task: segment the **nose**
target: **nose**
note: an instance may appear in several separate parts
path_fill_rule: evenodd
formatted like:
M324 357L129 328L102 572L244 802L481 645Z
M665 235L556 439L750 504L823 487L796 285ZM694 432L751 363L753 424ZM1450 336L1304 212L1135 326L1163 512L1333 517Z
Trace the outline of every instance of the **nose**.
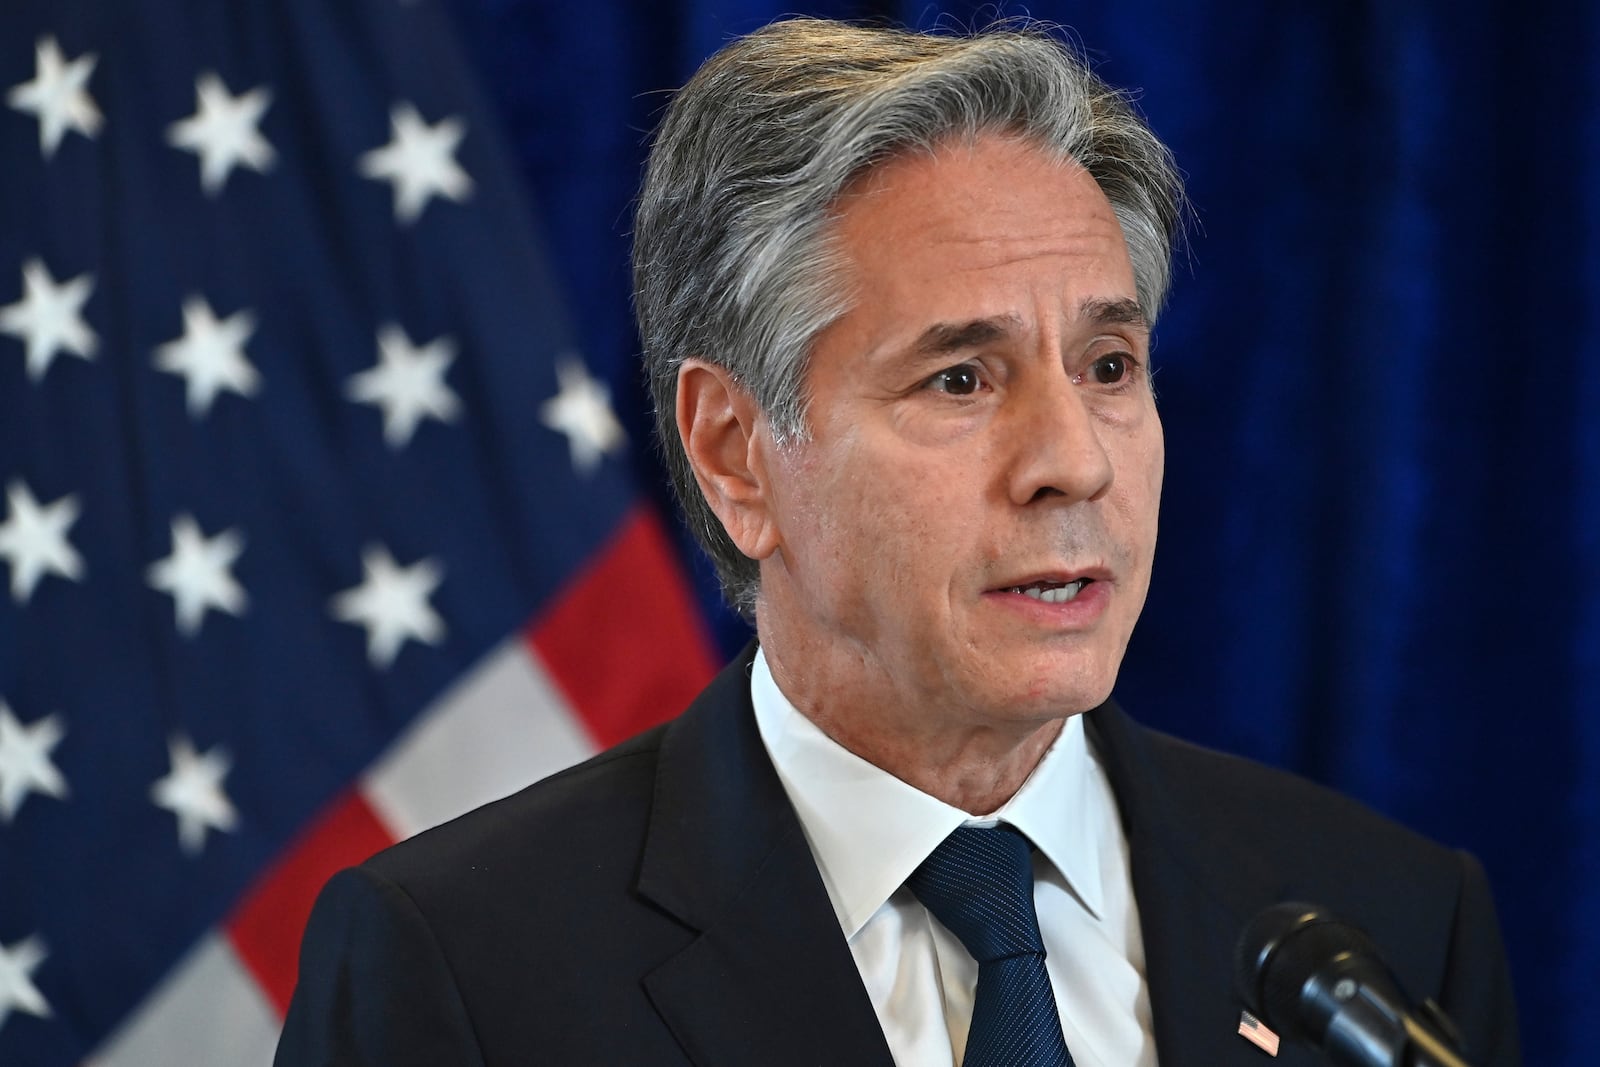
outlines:
M1082 387L1075 385L1063 371L1056 371L1021 387L1011 397L1011 475L1008 488L1011 501L1020 506L1057 496L1070 503L1100 498L1111 486L1115 472L1102 438L1103 430Z

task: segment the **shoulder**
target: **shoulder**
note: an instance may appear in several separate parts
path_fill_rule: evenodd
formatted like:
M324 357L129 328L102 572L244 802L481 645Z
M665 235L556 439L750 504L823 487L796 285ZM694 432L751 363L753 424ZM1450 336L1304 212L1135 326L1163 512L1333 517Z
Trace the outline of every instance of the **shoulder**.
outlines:
M1317 904L1367 930L1416 989L1442 990L1462 938L1495 946L1499 941L1482 869L1468 854L1434 841L1358 801L1296 775L1243 758L1214 751L1136 726L1137 765L1151 780L1133 787L1155 834L1193 885L1215 886L1219 897L1237 900L1239 922L1275 900L1297 900Z
M454 995L471 1008L485 1046L520 1047L526 1034L542 1033L554 1018L593 1026L608 1009L621 1016L642 1010L626 998L639 974L683 948L684 928L641 895L638 885L641 859L651 819L660 745L670 724L389 848L339 876L324 891L329 922L361 925L359 933L323 938L346 945L358 943L364 959L418 958L448 973ZM570 977L594 966L593 954L600 949L612 955L616 969L605 982L574 983ZM545 1004L547 1014L530 1016L527 1003Z
M726 735L739 733L738 724L750 711L746 675L748 654L727 667L681 714L665 723L497 801L485 805L380 852L363 865L367 871L403 888L425 908L432 902L470 907L481 896L504 898L520 894L524 902L563 894L569 900L585 892L631 894L638 874L640 854L673 767L684 762L682 753L715 752L714 765L676 774L679 801L712 790L716 768L753 757L726 753Z
M465 883L489 879L502 886L505 878L537 872L545 879L558 868L579 867L606 859L606 853L625 854L636 850L647 825L661 740L672 724L664 725L535 783L511 795L482 806L380 852L363 864L369 871L416 894L427 895L430 888L449 887L452 892Z
M1434 899L1458 891L1465 857L1360 802L1306 778L1244 758L1215 751L1156 732L1145 731L1151 755L1171 796L1173 810L1187 832L1216 849L1252 847L1264 853L1289 882L1329 880L1330 871L1346 874L1351 885L1370 884L1374 892L1393 900L1402 881Z
M1162 776L1173 791L1205 798L1207 809L1242 817L1263 813L1264 805L1289 805L1279 814L1292 814L1296 821L1332 826L1354 818L1359 829L1380 832L1406 829L1358 801L1309 779L1238 755L1211 749L1151 729L1141 728L1153 759L1162 770Z
M1481 867L1470 854L1429 839L1360 802L1304 778L1236 756L1218 752L1138 727L1149 770L1165 796L1162 805L1194 884L1224 882L1247 867L1260 873L1259 885L1272 887L1271 898L1250 901L1249 913L1279 899L1314 903L1365 929L1381 947L1406 988L1418 996L1434 996L1462 1027L1469 1045L1486 1064L1518 1063L1514 1002L1491 894Z
M301 979L285 1030L293 1062L324 1061L327 1049L360 1040L383 1050L362 1063L521 1062L529 1049L549 1049L558 1061L593 1053L597 1062L676 1062L671 1035L660 1028L637 980L683 949L693 935L638 891L640 861L653 811L662 744L682 720L677 720L385 850L328 881L319 897L302 943Z
M1182 875L1188 885L1213 887L1217 899L1230 901L1240 921L1274 900L1302 900L1322 905L1378 935L1390 932L1411 945L1447 945L1462 895L1481 887L1481 873L1469 858L1414 831L1358 801L1300 777L1246 759L1213 751L1139 726L1113 704L1097 711L1091 723L1134 853L1160 858L1160 870Z
M1291 824L1295 831L1324 838L1352 836L1393 842L1410 847L1435 847L1431 841L1362 803L1304 777L1239 756L1206 748L1153 730L1144 730L1152 757L1162 771L1162 778L1178 801L1191 801L1187 811L1204 811L1211 819L1238 824Z

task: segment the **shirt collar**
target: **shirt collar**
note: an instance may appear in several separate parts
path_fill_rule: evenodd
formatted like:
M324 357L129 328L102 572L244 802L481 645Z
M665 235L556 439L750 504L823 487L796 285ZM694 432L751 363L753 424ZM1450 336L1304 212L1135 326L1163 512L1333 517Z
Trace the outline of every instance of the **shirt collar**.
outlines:
M792 705L774 681L762 651L758 649L751 674L751 694L760 735L804 830L846 939L853 937L947 835L962 824L989 825L1002 821L1019 829L1060 872L1080 902L1097 918L1102 912L1100 853L1090 777L1092 760L1080 715L1069 716L1059 736L1017 793L996 812L978 819L904 782L839 745Z

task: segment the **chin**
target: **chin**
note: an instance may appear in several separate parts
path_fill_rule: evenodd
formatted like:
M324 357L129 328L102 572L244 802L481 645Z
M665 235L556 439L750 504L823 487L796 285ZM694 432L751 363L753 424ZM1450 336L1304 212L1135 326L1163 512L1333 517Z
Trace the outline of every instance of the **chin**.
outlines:
M1035 675L1036 683L1015 693L1013 706L1029 718L1058 718L1087 711L1100 705L1110 697L1116 678L1116 671L1103 669L1064 668L1055 666Z
M1106 685L1050 685L1010 691L992 704L996 718L1022 722L1041 722L1068 717L1097 707L1109 697L1112 686Z

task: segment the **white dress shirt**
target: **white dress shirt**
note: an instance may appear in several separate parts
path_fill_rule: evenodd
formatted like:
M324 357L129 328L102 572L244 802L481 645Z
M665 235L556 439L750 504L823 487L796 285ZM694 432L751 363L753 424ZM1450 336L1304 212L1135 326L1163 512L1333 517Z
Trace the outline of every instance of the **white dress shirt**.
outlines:
M839 921L897 1064L901 1067L955 1067L960 1064L971 1019L978 967L961 943L930 915L903 883L936 846L957 826L1010 824L1035 844L1035 898L1049 975L1068 1046L1078 1067L1155 1067L1141 933L1130 881L1127 847L1111 789L1098 760L1087 744L1081 716L1073 716L1022 788L997 811L978 819L909 785L846 750L795 709L777 686L760 650L753 664L751 691L760 735L799 818Z

